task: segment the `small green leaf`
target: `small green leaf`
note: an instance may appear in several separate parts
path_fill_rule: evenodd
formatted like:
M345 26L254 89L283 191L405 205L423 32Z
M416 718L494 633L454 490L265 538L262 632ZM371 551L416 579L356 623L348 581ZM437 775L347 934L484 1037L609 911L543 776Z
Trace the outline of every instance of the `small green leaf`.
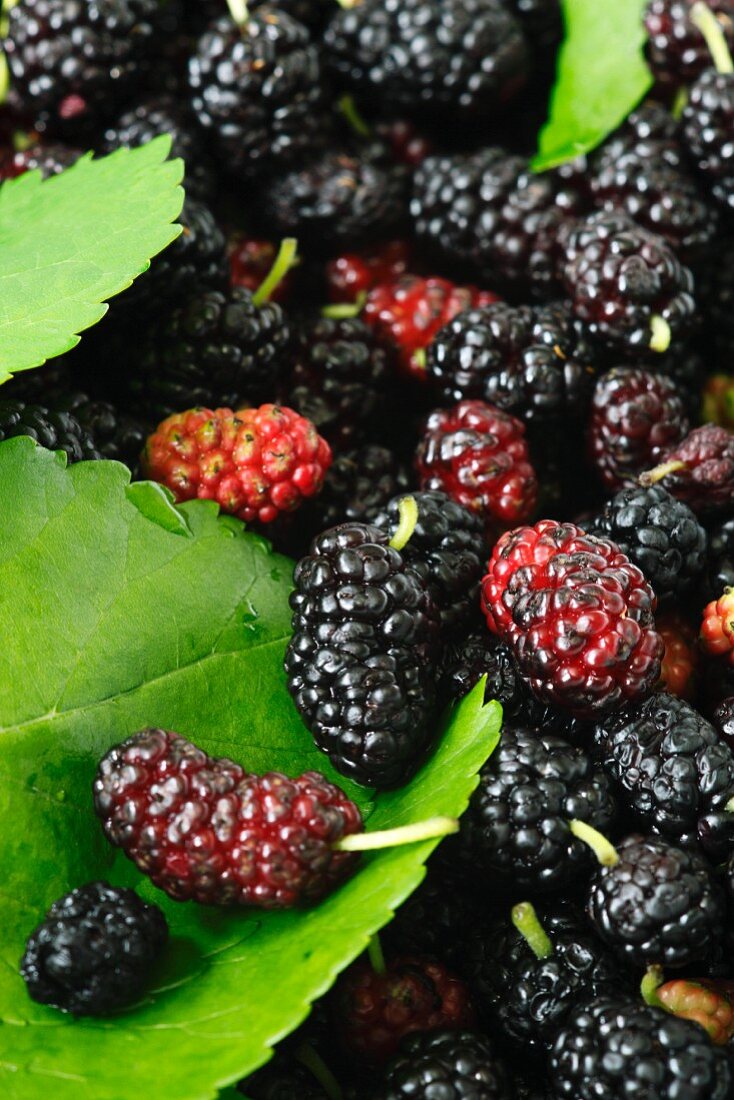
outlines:
M333 778L358 800L371 830L392 828L440 815L457 816L465 809L480 768L499 740L500 705L484 705L482 684L453 712L435 754L407 788L375 797L337 777L304 728L287 692L282 664L289 633L292 563L230 518L220 519L209 501L176 506L146 485L130 488L126 468L114 462L77 463L67 469L57 456L22 438L0 443L0 635L0 830L0 958L0 1096L21 1100L90 1100L206 1100L268 1060L271 1045L299 1025L318 998L418 884L437 840L366 854L355 876L316 909L278 913L227 911L170 901L106 843L92 808L91 784L97 760L110 745L149 723L175 729L213 753L231 756L255 771L277 769L294 775L313 767ZM100 877L134 886L165 909L172 933L170 948L142 1003L113 1018L75 1021L30 1001L17 969L25 939L52 900L76 885Z
M182 227L172 224L181 212L183 163L166 159L172 141L165 135L135 150L122 149L94 161L89 154L61 174L42 182L39 172L29 172L0 186L0 383L13 373L43 364L46 359L67 352L79 342L79 333L97 322L108 309L104 302L127 287L180 232Z
M566 37L560 52L557 79L552 95L550 117L540 136L539 152L531 164L536 172L549 169L594 149L617 128L639 103L652 85L652 77L643 54L646 37L643 16L648 0L563 0Z

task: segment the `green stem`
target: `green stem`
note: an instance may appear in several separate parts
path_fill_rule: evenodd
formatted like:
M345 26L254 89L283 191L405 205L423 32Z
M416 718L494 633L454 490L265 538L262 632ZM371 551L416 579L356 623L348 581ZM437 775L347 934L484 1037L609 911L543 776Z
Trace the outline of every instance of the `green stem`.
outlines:
M375 973L383 975L386 971L386 965L379 934L375 933L371 938L368 945L367 950L371 966Z
M409 825L379 831L348 834L334 844L335 850L354 852L376 850L404 845L430 839L440 838L458 832L458 819L439 816Z
M295 1056L309 1071L320 1085L329 1100L343 1100L343 1092L335 1076L314 1048L309 1043L302 1043L296 1051Z
M367 298L367 293L361 290L353 302L335 303L323 307L321 311L323 317L334 319L347 319L356 317L361 313Z
M661 316L655 314L651 319L651 338L649 344L650 349L658 353L664 353L670 348L672 334L669 323Z
M356 106L353 96L346 94L339 99L338 106L347 121L356 134L363 137L367 137L371 136L371 129L359 112Z
M725 809L727 812L734 813L734 796L732 796L725 805Z
M282 242L271 269L253 296L253 301L257 307L268 301L274 291L297 261L297 240L293 238L285 238Z
M551 941L542 926L532 903L524 902L516 905L512 908L511 915L512 923L525 940L536 957L541 960L553 954L553 946Z
M688 102L689 94L688 90L685 86L681 86L677 92L671 110L671 114L675 120L680 120L684 110Z
M10 76L7 61L5 54L0 52L0 106L6 102L10 86Z
M671 460L641 474L638 480L643 487L649 487L662 480L669 475L677 472L682 469L686 468L686 464L679 460Z
M422 371L426 371L427 361L427 354L425 348L418 348L413 352L412 359L412 364L418 369Z
M590 825L577 819L573 819L568 823L572 834L592 849L600 864L606 867L613 867L620 861L617 851L608 839Z
M419 515L417 503L413 496L401 497L398 503L399 515L398 527L390 540L389 545L397 551L401 551L411 538L415 530Z
M238 27L243 28L246 24L249 18L247 0L227 0L227 4L229 8L231 16Z
M642 997L646 1004L665 1010L665 1006L661 1001L657 994L657 990L663 983L664 978L662 968L658 965L653 965L648 968L641 982L640 990Z
M702 0L698 0L691 8L690 17L695 26L700 30L705 39L716 69L720 73L734 73L734 65L723 30L716 16Z

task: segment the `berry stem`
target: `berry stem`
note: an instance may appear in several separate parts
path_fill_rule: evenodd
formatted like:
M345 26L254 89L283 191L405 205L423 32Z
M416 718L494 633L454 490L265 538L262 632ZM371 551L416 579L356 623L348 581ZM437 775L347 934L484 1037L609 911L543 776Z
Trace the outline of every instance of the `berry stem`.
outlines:
M669 349L672 337L670 326L666 320L660 315L654 315L651 319L651 338L649 344L650 349L658 353L664 353Z
M734 795L732 795L725 805L725 809L727 812L734 813Z
M678 122L681 118L684 110L688 102L689 95L687 87L681 86L678 90L671 108L671 115Z
M417 504L413 496L401 497L398 503L399 515L398 527L390 540L389 545L395 550L400 551L405 547L414 533L419 514Z
M662 985L664 980L662 968L658 965L651 965L647 970L642 979L640 989L642 997L647 1005L665 1010L665 1006L658 996L657 993L658 988Z
M664 479L665 477L687 467L686 464L679 460L671 460L656 467L640 475L639 479L639 484L644 487L649 487Z
M359 112L356 106L353 96L346 94L339 99L338 104L339 109L354 132L360 136L365 137L371 136L371 129Z
M458 819L439 816L409 825L367 833L355 833L347 835L335 843L334 848L341 851L350 851L354 852L385 849L431 839L440 838L457 832L459 826Z
M227 4L229 8L231 16L238 27L243 28L246 24L249 18L247 0L227 0Z
M718 20L709 7L700 0L691 7L690 19L703 35L715 66L719 73L734 73L734 65L724 33Z
M333 319L347 319L356 317L361 313L367 298L367 293L361 290L353 302L348 302L331 304L323 307L321 313L323 317Z
M4 53L0 53L0 105L5 103L9 91L10 83L9 70L6 58Z
M572 834L592 849L601 865L607 867L613 867L620 861L617 851L608 839L590 825L578 819L573 819L568 823Z
M297 263L297 240L293 238L285 238L281 243L272 267L263 281L253 295L253 301L256 306L260 306L269 300L272 294L288 272Z
M320 1085L329 1100L343 1100L343 1092L333 1073L313 1047L307 1043L302 1043L296 1051L295 1056L309 1071Z
M427 356L425 348L417 348L414 352L411 358L412 365L414 365L418 370L425 371L427 364Z
M541 960L553 954L553 946L551 941L542 926L532 903L528 902L523 902L514 906L511 911L511 917L513 925L524 939L536 957Z
M368 944L367 951L371 967L376 974L384 974L386 971L386 964L379 934L375 933L370 939Z

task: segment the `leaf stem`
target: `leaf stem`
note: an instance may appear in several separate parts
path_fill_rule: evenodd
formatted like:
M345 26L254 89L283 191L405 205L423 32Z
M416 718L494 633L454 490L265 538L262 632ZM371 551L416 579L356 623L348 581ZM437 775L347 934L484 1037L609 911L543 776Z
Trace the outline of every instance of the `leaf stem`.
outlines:
M734 73L734 64L722 27L712 10L702 0L698 0L691 8L690 19L703 35L715 66L719 73Z
M409 541L415 530L419 514L417 503L413 496L401 497L398 503L399 515L399 522L397 528L389 542L390 547L400 552Z
M531 902L523 902L514 906L511 911L512 923L538 959L546 958L553 953L553 946L551 941L541 924L534 907Z
M343 1100L343 1092L335 1076L314 1048L308 1043L302 1043L296 1051L295 1056L309 1071L321 1086L329 1100Z
M338 104L339 109L355 133L363 137L370 137L372 132L370 127L362 117L357 108L353 96L346 94L339 99Z
M658 353L664 353L669 349L672 337L670 326L666 320L660 315L654 315L651 319L651 338L649 344L650 349Z
M664 982L662 967L658 965L651 965L647 970L641 981L640 992L645 1003L651 1006L666 1010L664 1005L657 994L657 990Z
M386 964L379 934L375 933L370 939L368 944L367 951L371 967L376 974L384 974L386 971Z
M613 867L620 861L616 850L609 840L593 827L578 819L573 819L568 823L572 834L590 847L601 865L607 867Z
M321 311L323 317L335 319L345 319L356 317L361 313L367 298L367 293L361 290L353 302L336 303L324 306Z
M288 272L297 263L297 240L293 238L286 238L281 242L278 252L271 268L264 280L253 295L253 301L256 306L260 306L269 300L272 294Z
M376 850L400 846L425 840L443 837L458 832L459 823L457 819L443 816L438 816L409 825L367 833L355 833L345 836L333 845L336 850L354 852Z
M227 0L227 4L229 8L232 17L236 25L241 28L245 26L249 18L247 0Z

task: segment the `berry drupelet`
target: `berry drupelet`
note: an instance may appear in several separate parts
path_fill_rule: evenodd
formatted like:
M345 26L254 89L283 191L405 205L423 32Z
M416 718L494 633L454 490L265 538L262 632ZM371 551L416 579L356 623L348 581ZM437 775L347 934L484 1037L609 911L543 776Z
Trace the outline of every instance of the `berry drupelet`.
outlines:
M591 460L605 486L613 491L632 484L642 472L656 465L671 448L684 439L689 428L684 399L673 381L663 375L653 374L640 368L615 367L598 380L594 392L588 429L588 444Z
M509 290L543 299L559 296L557 269L561 257L557 244L558 231L568 219L585 213L585 204L577 192L552 173L539 176L531 172L525 158L510 155L497 146L467 154L430 156L415 171L410 209L415 235L425 249L461 273Z
M720 72L710 68L704 72L690 89L682 120L684 140L693 161L704 182L709 186L715 199L734 213L734 144L731 135L734 130L734 69Z
M370 102L380 102L393 113L405 112L409 117L422 114L434 120L438 115L451 123L491 116L492 111L515 96L525 82L529 60L527 46L519 24L506 6L496 0L367 0L335 14L323 35L327 65L339 84Z
M587 847L573 835L568 822L577 816L602 831L610 829L617 812L609 781L583 750L541 730L504 727L498 747L480 773L479 784L461 821L460 833L462 856L473 872L505 886L550 894L585 876L593 866L593 857Z
M637 1100L659 1100L663 1097L674 1097L678 1100L727 1100L732 1086L732 1073L726 1053L713 1045L698 1025L629 997L607 997L594 999L573 1011L554 1042L549 1062L549 1072L558 1100L596 1100L600 1097L633 1097Z
M708 46L699 26L691 19L691 13L695 0L649 0L645 14L645 25L649 36L647 50L650 63L657 81L664 89L674 92L682 85L691 85L711 63ZM731 0L706 0L707 7L711 10L728 42L730 48L734 50L734 22L731 10Z
M609 351L636 355L667 351L671 344L689 332L695 320L694 286L692 272L680 263L664 239L638 226L625 213L601 211L579 223L564 237L563 281L575 314L584 324L590 336Z
M631 984L620 970L618 962L593 934L578 913L566 902L537 912L529 902L523 902L499 914L487 924L469 926L466 947L465 972L480 1011L487 1022L500 1029L504 1041L524 1059L543 1056L570 1012L587 998L625 992Z
M734 793L734 754L712 726L687 702L665 692L657 692L642 703L627 707L609 716L597 725L594 734L596 757L615 785L619 800L641 825L674 842L697 841L712 859L723 859L731 850L734 843L734 816L726 807Z
M248 15L241 26L226 14L208 26L189 61L189 79L193 108L200 123L209 133L229 172L249 178L309 155L322 138L324 114L319 53L306 28L284 11L274 6L262 5Z
M187 105L178 101L172 95L162 95L145 99L126 110L105 130L102 151L108 153L120 147L135 148L147 143L160 134L168 134L172 140L170 156L184 160L186 173L184 183L187 196L204 200L212 196L215 190L214 170L207 153L202 134L193 113Z
M188 298L211 291L224 293L230 284L225 238L210 209L204 204L192 198L187 198L179 220L184 230L167 249L153 260L148 271L138 278L121 297L115 300L110 315L122 328L120 340L129 353L130 342L128 324L133 316L136 327L142 318L156 329L168 320L168 314L173 307L185 311ZM175 333L168 332L166 343L175 342ZM181 411L179 407L170 411Z
M695 981L680 978L666 982L655 989L655 996L665 1009L679 1018L694 1021L704 1028L712 1042L718 1045L726 1045L734 1035L734 1001L732 997L734 990L731 982Z
M140 79L143 68L150 60L154 48L159 11L157 0L19 0L8 12L8 27L3 46L12 78L14 92L24 113L33 118L39 130L87 138L94 136L105 120L109 120Z
M537 495L537 478L531 464L522 422L497 408L481 401L462 401L451 408L438 410L429 415L416 455L416 462L421 488L441 491L482 518L489 529L494 526L505 527L526 519L533 510Z
M75 1015L105 1015L128 1006L142 993L149 979L151 967L161 954L169 935L163 912L157 906L144 903L133 890L109 886L106 882L93 882L69 892L53 904L43 921L28 939L20 968L30 996L36 1001Z
M293 632L285 660L289 692L318 745L338 771L365 785L388 787L403 784L421 763L433 735L436 654L438 638L438 612L424 582L389 543L387 535L375 526L349 522L324 532L313 541L310 554L299 561L294 574L295 590L291 597Z
M291 327L281 307L271 301L258 304L247 289L240 287L230 291L204 290L187 298L161 321L150 324L131 354L128 343L119 353L128 363L119 384L134 405L155 421L194 406L234 408L273 397L288 361Z
M49 392L48 398L56 413L70 413L94 441L95 447L103 458L121 461L131 469L135 470L148 433L145 423L136 417L123 412L110 401L93 399L85 392L67 389Z
M336 318L318 317L297 326L290 355L292 364L283 388L284 403L309 419L332 446L341 450L351 448L371 435L387 411L390 371L388 352L365 322L356 317Z
M378 1100L412 1100L416 1097L434 1095L444 1100L515 1100L515 1092L510 1071L497 1055L489 1039L481 1034L464 1031L440 1031L433 1033L421 1033L411 1036L403 1043L399 1052L388 1068L384 1085L378 1095Z
M637 486L621 491L608 501L601 513L586 525L587 533L612 541L644 573L659 600L681 596L691 589L705 567L707 548L706 532L688 506L677 500L659 486L643 487Z
M426 382L426 349L439 331L454 318L465 310L488 305L498 300L495 294L469 286L459 286L445 279L434 277L426 278L407 274L396 279L374 285L367 295L364 311L364 319L378 334L383 341L396 350L399 365L408 377Z
M726 587L734 587L734 519L728 519L708 529L708 558L702 586L706 602L720 597Z
M215 500L223 510L247 522L272 523L282 512L290 512L319 491L331 460L330 448L310 423L292 410L269 404L242 410L197 408L168 417L148 439L141 459L144 475L168 487L178 502L195 499Z
M640 151L634 149L617 157L606 154L591 180L591 189L595 205L605 212L621 211L630 216L637 225L663 238L682 262L691 266L708 258L720 228L717 209L694 179L680 168L670 166L656 156L652 163L645 147Z
M411 245L404 240L398 239L380 245L355 252L344 253L328 261L325 271L328 296L331 302L355 302L366 296L376 285L393 283L407 273L411 260Z
M666 450L659 458L659 464L652 470L646 472L641 479L643 484L660 484L675 497L685 503L699 516L704 518L726 515L734 503L734 434L716 425L706 424L689 432L683 440Z
M377 141L361 146L327 149L320 154L268 180L261 196L262 214L274 236L293 235L314 254L328 255L386 238L400 229L407 213L407 178L405 169L395 165L384 146Z
M338 524L349 521L369 522L384 509L392 498L408 490L412 483L408 470L388 447L370 444L336 455L325 476L322 489L318 496L307 503L298 518L310 537Z
M373 1066L383 1064L394 1055L403 1038L411 1033L463 1029L475 1023L467 988L461 980L436 961L414 957L399 957L388 962L385 970L375 970L368 959L359 960L348 969L338 981L332 995L332 1014L345 1054Z
M226 758L213 758L179 735L160 729L146 729L110 749L100 762L94 782L94 804L108 840L123 851L154 884L178 901L192 899L205 904L282 908L314 902L334 888L354 867L355 855L334 848L344 836L363 830L360 812L344 793L316 772L307 772L293 780L273 771L257 777Z
M71 412L52 410L43 405L29 402L19 399L0 400L0 441L19 436L28 436L49 450L61 450L66 454L68 463L102 458L93 438Z
M467 694L482 677L486 675L485 701L496 700L502 705L504 721L516 725L549 729L553 724L548 708L535 698L518 669L509 646L485 629L475 629L459 642L445 646L442 653L438 694L443 702L457 702Z
M394 540L400 534L405 504L415 510L414 523L405 543L399 549L405 561L424 581L440 614L442 643L446 641L467 625L475 612L480 583L486 559L484 526L479 516L452 500L443 492L426 491L392 499L386 508L370 521ZM409 514L408 523L414 518Z
M655 595L643 575L613 543L587 535L577 526L543 519L533 527L520 527L503 535L495 546L482 587L482 602L489 628L511 644L519 669L539 698L584 719L618 708L623 702L642 698L651 691L659 676L663 644L654 627Z
M656 629L663 641L665 647L661 665L661 688L672 695L690 702L697 696L700 661L700 652L697 642L695 629L692 624L684 620L674 611L668 611L656 616Z
M587 907L588 915L597 933L622 959L634 966L660 965L676 968L707 961L724 938L725 898L709 864L696 851L679 848L658 837L628 836L614 848L598 833L588 839L602 862L589 887ZM586 839L590 831L582 825L578 834Z
M481 399L524 419L526 423L544 421L561 416L579 418L585 413L591 398L596 371L594 355L575 327L569 311L562 305L538 307L512 307L503 303L497 303L461 312L439 331L429 347L426 362L428 375L439 386L446 401Z

